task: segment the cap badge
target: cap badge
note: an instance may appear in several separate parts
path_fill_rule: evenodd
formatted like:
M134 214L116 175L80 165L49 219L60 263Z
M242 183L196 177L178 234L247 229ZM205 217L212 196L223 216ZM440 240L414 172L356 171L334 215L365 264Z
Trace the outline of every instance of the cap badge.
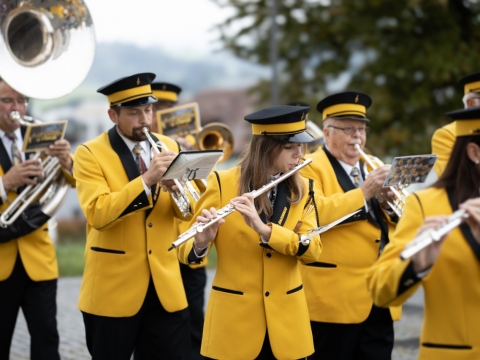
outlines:
M359 99L359 95L357 95L355 99L355 103L358 103Z
M136 81L137 86L140 85L140 80L138 76L137 79L137 83Z

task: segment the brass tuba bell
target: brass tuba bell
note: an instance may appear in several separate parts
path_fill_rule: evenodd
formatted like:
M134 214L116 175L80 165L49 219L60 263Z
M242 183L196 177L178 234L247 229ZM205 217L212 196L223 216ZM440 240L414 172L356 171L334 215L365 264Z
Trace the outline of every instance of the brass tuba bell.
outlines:
M194 146L195 149L202 150L223 150L223 155L218 162L220 163L228 159L231 155L233 151L234 141L233 133L230 128L226 125L222 123L216 122L212 122L203 127L196 136L196 140Z

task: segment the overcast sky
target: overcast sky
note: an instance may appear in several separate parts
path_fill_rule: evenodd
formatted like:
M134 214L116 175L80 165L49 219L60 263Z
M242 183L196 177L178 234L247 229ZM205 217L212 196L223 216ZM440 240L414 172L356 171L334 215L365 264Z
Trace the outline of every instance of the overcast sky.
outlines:
M214 25L221 22L232 13L232 9L222 9L210 0L88 0L86 3L91 13L95 27L97 42L113 42L118 41L132 43L142 46L158 46L170 52L177 53L188 53L192 56L206 56L214 49L219 47L219 43L212 42L218 37L218 31L209 31Z

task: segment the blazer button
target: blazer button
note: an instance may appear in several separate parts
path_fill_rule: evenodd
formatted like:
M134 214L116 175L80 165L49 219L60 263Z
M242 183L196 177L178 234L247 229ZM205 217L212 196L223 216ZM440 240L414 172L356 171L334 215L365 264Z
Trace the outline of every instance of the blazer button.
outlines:
M148 227L152 228L151 227L154 225L152 223L148 223Z
M270 296L269 295L269 291L266 291L265 294L266 297Z
M267 253L266 255L269 259L272 255L271 253Z
M378 243L381 241L378 239L376 239L375 242Z
M137 205L132 206L135 208L137 208Z
M152 250L149 250L149 254L153 253L152 252Z

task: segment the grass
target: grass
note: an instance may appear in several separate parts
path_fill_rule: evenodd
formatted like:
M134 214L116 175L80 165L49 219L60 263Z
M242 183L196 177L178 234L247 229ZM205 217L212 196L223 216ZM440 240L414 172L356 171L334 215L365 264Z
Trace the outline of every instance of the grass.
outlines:
M56 247L57 256L60 276L80 276L83 274L84 264L84 250L85 244L84 239L69 238L59 242ZM208 256L208 262L206 267L210 269L215 268L217 263L217 256L215 247L213 247Z

